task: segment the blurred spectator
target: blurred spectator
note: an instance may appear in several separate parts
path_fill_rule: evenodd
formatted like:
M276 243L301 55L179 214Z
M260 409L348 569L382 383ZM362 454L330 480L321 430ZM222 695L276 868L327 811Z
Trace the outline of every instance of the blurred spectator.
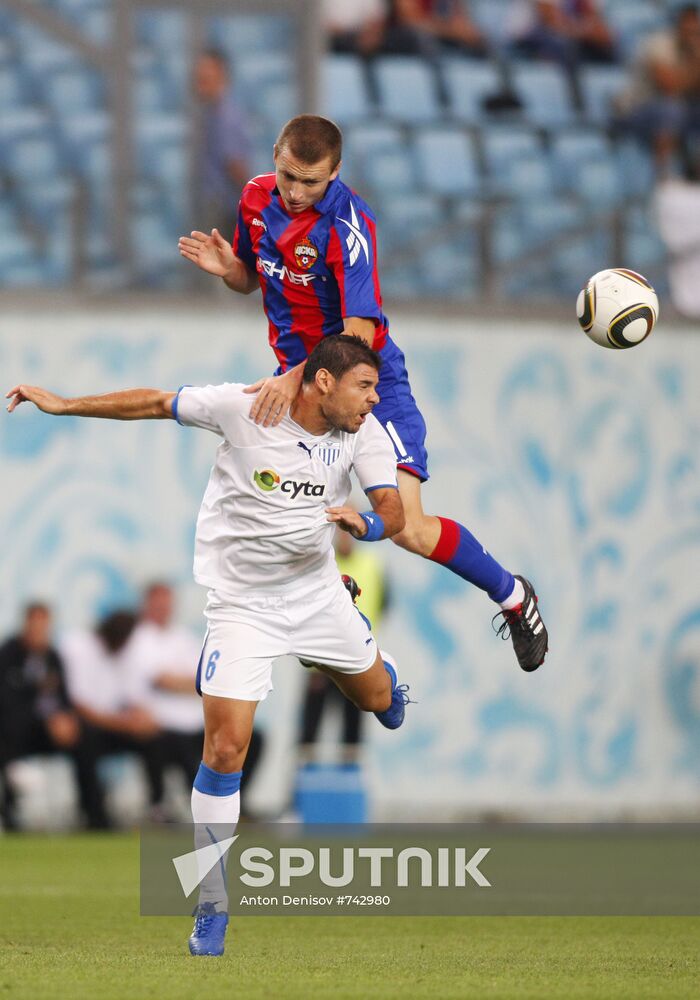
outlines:
M633 68L630 86L616 101L621 124L653 147L660 173L666 175L672 172L674 156L682 147L687 156L688 148L683 143L700 132L700 15L695 5L683 5L676 14L674 24L666 29L653 34L643 42ZM687 164L691 171L697 170L697 164Z
M381 50L386 53L405 54L419 54L432 59L437 58L444 50L460 52L466 55L483 56L487 51L486 42L479 29L469 17L466 6L459 0L387 0L386 7L387 11L381 43Z
M136 616L127 611L116 611L103 619L94 631L74 631L63 638L60 649L63 658L68 692L74 707L83 722L83 740L93 759L124 753L134 753L143 761L149 788L149 798L152 808L158 804L162 785L162 765L158 738L161 730L149 710L136 704L128 691L128 677L125 650L136 623ZM102 790L98 787L99 802L93 804L93 811L99 811L103 825L110 825L104 806Z
M385 5L383 0L356 0L352 3L340 3L336 0L324 0L323 12L324 16L324 26L328 39L329 48L334 52L367 55L377 50L381 41L384 23Z
M74 763L82 808L89 826L99 827L105 824L96 793L97 783L94 761L81 739L81 725L70 705L65 684L62 660L51 643L52 616L49 607L40 603L33 603L26 608L20 633L6 641L0 648L0 777L2 781L2 798L0 802L0 813L4 828L12 828L17 824L14 809L14 792L7 765L14 761L33 755L66 754Z
M240 195L251 174L250 164L252 145L247 122L241 106L234 96L229 62L225 54L215 49L208 49L198 57L194 71L194 90L202 108L199 208L207 232L216 227L228 240L233 238Z
M335 703L342 712L343 723L341 741L345 763L354 763L357 759L361 736L362 712L340 693L333 681L323 673L310 669L303 701L300 740L300 754L303 761L311 761L314 756L315 746L323 714L329 703ZM356 602L357 607L370 622L375 633L388 604L388 589L383 563L368 546L358 546L348 532L337 531L335 540L337 565L341 573L350 577L361 587Z
M175 603L173 589L165 582L154 582L145 590L139 621L130 639L125 653L129 700L147 710L161 730L158 742L160 765L153 794L156 805L152 816L167 818L163 797L163 772L166 767L175 766L182 772L189 792L202 757L203 737L203 719L202 702L195 689L196 675L202 644L188 629L173 622ZM258 730L254 732L246 761L243 786L247 785L255 768L262 746L262 738Z
M509 20L509 32L515 53L559 62L571 71L581 62L611 63L617 60L617 54L613 34L595 0L516 0L511 8Z

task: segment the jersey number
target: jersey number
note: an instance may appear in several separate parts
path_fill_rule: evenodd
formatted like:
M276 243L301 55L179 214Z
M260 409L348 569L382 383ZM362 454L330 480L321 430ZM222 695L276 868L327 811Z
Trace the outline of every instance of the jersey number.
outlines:
M205 671L205 680L210 681L214 674L220 655L220 651L214 650L209 657Z

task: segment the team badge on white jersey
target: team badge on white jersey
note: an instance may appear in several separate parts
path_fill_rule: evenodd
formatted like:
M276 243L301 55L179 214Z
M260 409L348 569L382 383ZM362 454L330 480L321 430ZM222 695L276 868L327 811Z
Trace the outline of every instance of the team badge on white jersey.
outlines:
M333 465L338 459L340 455L340 447L336 446L319 446L317 449L317 455L323 463L329 466Z

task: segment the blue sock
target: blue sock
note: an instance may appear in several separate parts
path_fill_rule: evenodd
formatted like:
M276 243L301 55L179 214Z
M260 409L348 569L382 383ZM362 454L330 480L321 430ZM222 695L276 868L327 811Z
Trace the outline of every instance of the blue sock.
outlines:
M438 517L441 524L441 534L437 544L429 558L443 565L462 578L485 591L494 602L501 603L512 593L515 583L513 575L506 570L489 554L472 534L462 525L449 519Z

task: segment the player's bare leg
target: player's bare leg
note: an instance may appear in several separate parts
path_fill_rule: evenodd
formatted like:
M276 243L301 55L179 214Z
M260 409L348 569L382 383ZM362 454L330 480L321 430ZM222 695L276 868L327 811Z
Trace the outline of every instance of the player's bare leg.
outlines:
M203 758L192 789L192 815L195 826L195 850L233 836L240 813L240 785L242 770L252 733L257 702L218 697L203 694L205 732ZM228 902L224 863L213 867L200 883L199 901L195 911L195 927L189 940L190 954L214 956L223 954L228 915Z
M439 563L466 580L487 592L490 598L500 606L501 612L495 617L503 619L498 628L498 634L505 638L511 637L518 662L523 670L534 671L544 660L548 645L548 635L537 606L537 597L531 582L520 576L514 576L504 569L463 526L452 520L427 514L423 511L420 479L408 472L398 469L398 483L405 514L405 528L391 539L394 543L407 550Z
M317 669L329 676L344 695L361 710L374 713L385 728L396 729L403 723L405 707L409 702L406 685L399 685L395 666L392 660L387 654L380 651L371 667L362 673L347 674L323 665L316 665Z

